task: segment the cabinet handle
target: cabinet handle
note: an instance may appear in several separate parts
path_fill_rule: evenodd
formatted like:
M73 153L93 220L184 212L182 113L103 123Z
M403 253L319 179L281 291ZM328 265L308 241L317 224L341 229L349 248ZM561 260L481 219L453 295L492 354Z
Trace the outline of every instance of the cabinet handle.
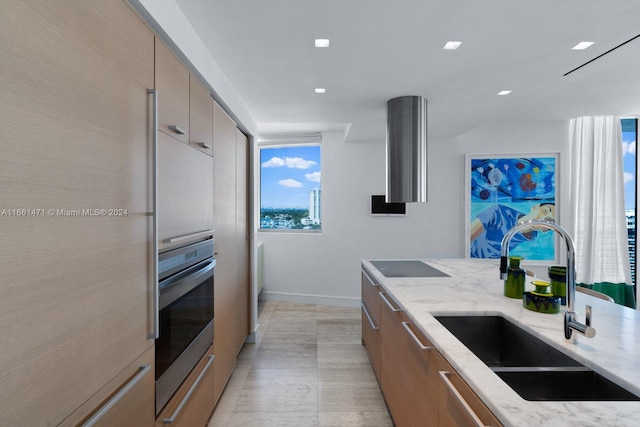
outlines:
M393 312L400 312L403 310L393 307L393 306L387 298L386 299L385 293L381 292L379 292L379 294L382 299L390 309Z
M186 132L176 125L168 125L168 128L174 132L179 135L185 135L186 133Z
M214 230L204 230L206 231L201 231L180 236L164 239L165 244L166 243L175 243L187 240L194 238L204 237L208 237L213 236L214 232Z
M203 148L208 149L212 148L211 147L210 145L204 142L195 142L195 143Z
M373 330L379 330L379 327L375 325L365 305L361 301L361 306Z
M431 347L427 346L423 344L409 327L409 322L401 322L404 328L412 338L419 348L419 349L424 351L427 350L431 350Z
M88 420L81 426L85 427L91 427L97 422L126 394L148 373L151 368L151 365L144 365L139 367L139 372L122 388L108 401Z
M468 404L460 394L448 377L451 373L448 371L439 371L440 378L444 383L460 405L461 407L473 422L474 426L479 427L485 427L485 425L479 418Z
M188 401L195 390L210 367L216 355L208 355L208 361L201 372L198 376L195 381L191 386L186 394L170 418L166 418L163 420L163 424L173 424Z
M153 323L152 331L149 338L156 339L159 337L159 291L158 284L159 280L158 275L158 202L158 111L158 93L157 89L147 89L147 93L152 95L153 99L153 105L152 114L153 118L152 129L152 142L153 146L152 151L152 196L153 200L152 213L152 226L153 230L152 243L152 285L153 293L152 297L153 301Z
M377 283L375 283L366 271L363 268L362 273L365 275L369 282L370 286L376 287L379 286Z

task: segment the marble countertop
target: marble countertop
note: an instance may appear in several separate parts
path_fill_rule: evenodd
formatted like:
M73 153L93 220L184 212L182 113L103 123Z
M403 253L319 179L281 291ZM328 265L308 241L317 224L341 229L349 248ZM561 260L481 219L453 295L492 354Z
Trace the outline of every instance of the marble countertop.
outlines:
M472 353L432 316L437 315L501 315L554 347L635 394L640 395L640 312L577 292L575 308L579 321L584 323L584 311L587 304L592 305L592 325L597 331L595 338L587 338L574 332L571 342L564 339L562 310L557 314L543 314L524 309L520 300L503 297L503 281L499 279L499 262L495 260L467 259L428 259L423 261L452 277L414 278L387 278L365 259L361 263L387 291L485 403L506 426L640 426L640 402L537 402L524 400Z

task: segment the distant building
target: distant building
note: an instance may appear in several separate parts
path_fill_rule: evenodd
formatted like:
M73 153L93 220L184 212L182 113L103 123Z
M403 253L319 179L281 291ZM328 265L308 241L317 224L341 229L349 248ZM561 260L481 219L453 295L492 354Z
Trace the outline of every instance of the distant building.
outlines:
M626 213L627 226L628 238L628 246L630 261L632 282L635 283L636 265L636 221L635 210L627 210Z
M321 224L321 202L320 200L321 192L320 188L312 188L309 193L309 218L312 224L317 225Z

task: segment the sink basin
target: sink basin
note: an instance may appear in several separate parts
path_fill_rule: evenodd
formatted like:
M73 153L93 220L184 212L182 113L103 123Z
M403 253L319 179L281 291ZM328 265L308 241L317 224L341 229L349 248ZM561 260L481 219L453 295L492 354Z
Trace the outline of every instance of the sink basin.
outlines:
M468 348L489 367L557 367L564 366L569 367L582 366L580 363L500 316L436 316L437 320L441 323Z
M529 401L640 401L640 397L633 394L597 373L589 369L579 370L520 371L513 371L495 372L498 376L523 398Z
M538 401L639 401L640 397L633 394L519 327L500 316L436 316L434 317L506 383L525 400Z

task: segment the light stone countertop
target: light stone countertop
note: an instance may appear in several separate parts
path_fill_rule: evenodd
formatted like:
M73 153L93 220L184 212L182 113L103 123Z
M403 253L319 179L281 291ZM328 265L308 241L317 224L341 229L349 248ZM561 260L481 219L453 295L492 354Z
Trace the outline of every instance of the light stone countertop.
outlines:
M554 347L635 394L640 396L640 311L635 310L576 292L575 308L580 322L584 323L585 304L592 305L592 325L597 331L595 338L587 338L575 332L571 343L564 339L563 325L564 307L558 315L533 312L524 308L521 300L503 297L503 281L499 279L499 260L463 259L428 259L422 261L452 276L435 278L387 278L365 259L361 263L386 290L505 426L640 426L640 402L537 402L524 400L494 373L435 319L433 315L501 315ZM527 290L533 289L527 277Z

